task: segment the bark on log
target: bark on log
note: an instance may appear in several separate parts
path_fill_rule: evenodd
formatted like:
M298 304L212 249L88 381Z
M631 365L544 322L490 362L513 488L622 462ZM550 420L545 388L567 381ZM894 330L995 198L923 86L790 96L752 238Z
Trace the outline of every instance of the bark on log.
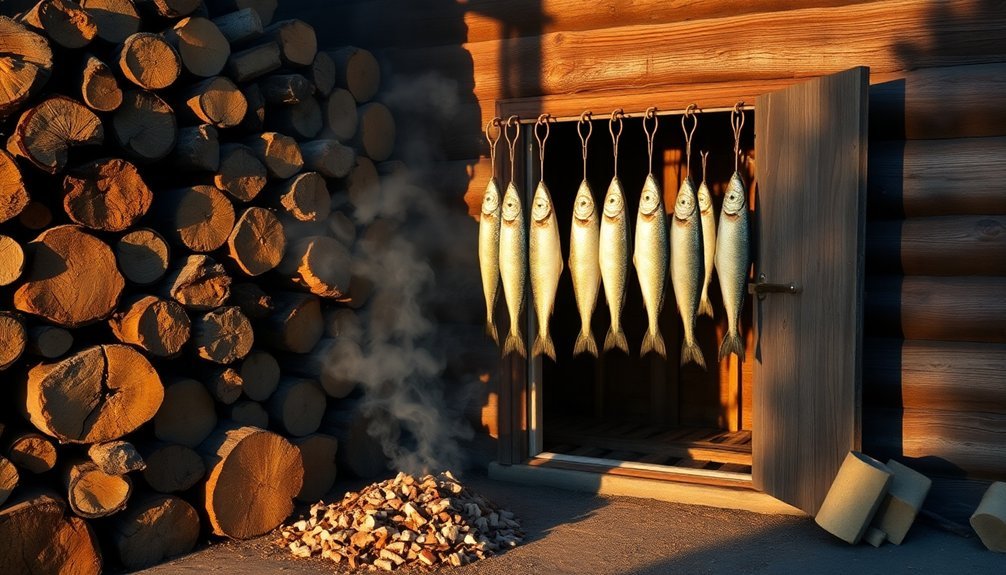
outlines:
M112 441L90 445L88 449L88 456L100 470L109 475L123 475L127 473L144 470L146 466L138 451L131 443L124 441Z
M134 165L126 160L111 158L94 161L70 171L63 181L64 210L73 222L92 229L115 232L122 231L132 226L147 213L153 199L153 195Z
M97 540L87 522L82 519L66 514L66 502L56 495L38 491L25 491L0 512L0 573L49 573L65 575L99 575L103 567Z
M253 320L261 319L271 315L275 307L270 296L256 283L247 282L235 283L231 290L231 294L230 304L238 306L247 317Z
M300 74L276 74L264 78L258 82L259 88L266 103L280 105L292 105L303 101L312 97L315 87L309 79Z
M336 70L335 80L338 87L348 90L352 95L356 102L363 103L368 101L376 95L380 86L380 67L374 55L363 48L349 47L342 48L328 52L335 64Z
M102 345L85 349L57 363L37 365L28 371L27 392L24 407L31 422L39 429L64 443L93 443L113 440L131 432L154 416L164 396L164 390L156 371L142 355L127 346L121 345Z
M63 472L63 483L67 490L67 500L73 512L84 518L93 519L110 515L124 509L132 491L132 482L128 476L107 474L90 460L71 462Z
M944 216L893 221L871 221L867 234L868 255L867 266L872 272L887 273L897 270L907 275L946 276L1006 276L1006 216Z
M387 160L391 155L394 149L396 134L395 123L390 111L385 105L378 102L371 102L360 106L359 111L359 125L352 144L369 158L376 162Z
M254 340L254 334L251 326L247 319L236 306L220 307L194 320L193 341L199 357L218 364L229 364L246 356L250 350Z
M112 332L119 341L136 346L156 357L172 357L179 353L189 338L191 329L190 321L183 307L174 300L166 300L148 295L137 295L124 302L119 311L113 315L109 322Z
M105 243L75 226L64 225L48 229L25 246L30 263L23 283L14 294L14 305L19 310L43 317L57 325L74 328L105 318L114 310L125 283L117 269L112 251ZM79 297L80 286L88 286L88 298Z
M206 255L191 255L186 258L182 266L168 277L164 284L166 295L190 309L202 311L214 309L223 305L230 295L231 279L222 266Z
M212 19L213 22L229 43L236 45L257 38L262 35L264 29L263 24L258 12L254 9L249 7L221 15Z
M337 475L337 462L338 440L333 436L317 433L303 437L290 439L300 452L304 467L304 481L301 490L296 497L298 501L309 503L321 500L333 488Z
M253 80L278 69L282 66L279 44L273 42L268 42L241 51L232 53L226 65L226 74L236 82L243 83Z
M314 27L298 19L292 19L272 23L264 28L264 37L276 43L279 47L281 60L288 66L308 66L312 64L317 51L317 42Z
M357 110L357 104L350 91L340 88L334 88L326 99L323 107L324 121L323 135L327 138L332 138L344 142L351 140L357 132L359 121Z
M266 117L266 128L284 133L301 140L317 137L323 127L323 113L320 105L315 98L311 96L296 104L271 108Z
M58 455L54 443L48 438L38 433L28 432L13 435L5 441L5 453L10 460L21 469L34 474L41 474L51 470L56 466Z
M212 13L217 14L225 13L248 8L255 10L263 24L269 24L272 20L273 16L278 4L278 0L206 0L206 4Z
M39 169L54 174L63 170L69 160L68 155L71 147L99 144L103 142L104 132L101 120L92 111L82 104L64 96L52 96L24 112L19 119L15 130L8 144L8 148L23 156Z
M300 145L305 168L319 173L326 178L345 178L355 165L355 151L350 147L342 144L335 140L327 139L314 140L316 141L305 142Z
M211 124L220 128L227 128L239 125L247 112L248 104L243 93L230 79L222 76L214 76L192 86L184 93L186 108L191 115L199 121Z
M179 18L187 16L197 10L202 4L201 0L135 0L138 4L148 9L165 18Z
M171 157L173 166L183 171L196 172L214 172L218 170L220 165L220 148L217 129L208 123L195 126L178 129L177 142Z
M0 117L5 117L20 109L23 103L38 92L50 76L53 66L53 55L46 38L28 29L23 25L5 16L0 16L0 53L3 57L5 72L0 79Z
M293 510L293 500L303 485L303 464L298 450L281 436L256 428L225 424L199 447L210 470L205 487L205 508L213 533L238 539L250 538L270 531L288 517ZM255 501L254 505L244 505L241 501Z
M53 326L42 325L29 328L28 333L29 353L48 359L55 359L69 351L73 344L74 338L69 330Z
M220 165L217 173L214 178L214 185L238 201L248 202L254 199L265 186L267 181L267 170L252 149L240 144L228 144L221 146Z
M316 94L321 97L327 96L331 93L335 86L335 81L336 69L335 62L327 52L319 51L316 55L312 65L303 72L314 86Z
M160 216L165 220L166 224L162 229L170 240L182 245L194 252L209 252L215 250L224 244L234 226L235 218L233 206L222 193L212 186L198 185L190 187L159 192L157 197L156 208Z
M21 212L18 216L18 220L21 225L29 230L40 231L49 226L52 221L52 213L46 205L40 202L30 201Z
M346 296L351 275L352 260L349 252L338 240L325 236L311 236L302 239L289 246L286 254L278 267L281 273L292 279L294 283L321 297L336 299Z
M0 235L0 286L4 286L9 285L18 280L24 272L25 258L23 249L17 241L8 236Z
M335 337L321 340L311 353L284 361L284 368L290 373L318 380L328 397L339 399L347 397L359 386L360 375L358 371L362 363L363 353L357 341L348 337Z
M386 474L389 469L389 463L380 442L368 433L368 428L376 424L387 431L388 438L396 439L399 432L397 424L385 416L378 414L372 416L364 413L358 402L340 404L338 408L328 410L320 428L321 432L337 437L339 444L337 458L340 469L348 472L357 477L366 479L373 478Z
M240 425L246 425L265 429L269 422L268 414L264 407L257 401L247 400L240 400L227 408L225 412L230 420Z
M206 379L205 384L207 389L213 398L218 402L224 405L230 405L237 401L240 397L243 389L243 381L240 372L233 368L224 368L226 369L215 370L210 373Z
M139 90L124 92L123 103L112 116L112 131L121 147L133 156L144 161L154 161L162 159L170 153L176 143L177 133L177 122L173 111L169 105L153 93Z
M0 456L0 507L1 509L14 489L18 485L20 477L16 467L10 460Z
M107 42L114 44L122 43L126 38L139 31L141 23L140 19L132 0L80 0L80 6L89 13L97 28L97 36Z
M125 78L145 90L159 90L172 85L178 78L181 72L180 54L162 36L144 32L138 32L127 37L119 49L118 64Z
M156 491L163 493L172 493L186 491L197 484L206 474L205 464L201 456L192 448L177 444L159 442L149 446L142 452L146 466L143 472L144 479L149 486Z
M243 272L250 276L258 276L276 267L281 260L286 247L286 238L283 227L278 218L268 209L257 207L246 208L236 223L227 240L229 255Z
M24 323L16 315L5 312L0 312L0 371L5 370L15 364L23 354L27 346L28 338Z
M156 437L163 441L191 447L195 447L209 436L217 424L217 416L213 399L202 383L193 379L179 378L166 383L164 390L164 400L153 419L153 430Z
M113 111L121 105L123 96L117 80L111 68L106 64L97 58L89 55L85 59L80 74L81 100L89 107L96 111L107 112Z
M270 397L267 403L267 409L270 416L270 420L286 434L298 437L308 435L317 431L320 424L326 408L326 400L325 393L317 381L311 379L287 377L281 380L277 389Z
M60 46L70 49L79 49L90 43L97 33L97 26L89 13L81 8L77 3L64 0L41 0L30 10L22 16L22 22L40 31L44 32L47 37Z
M258 158L266 168L270 176L283 179L290 178L301 170L303 166L303 158L298 145L294 139L276 132L265 132L245 141L245 144L253 150Z
M242 381L242 390L245 396L254 401L265 401L274 393L279 383L281 374L279 365L274 356L267 352L259 350L254 350L248 354L241 364L239 373Z
M135 497L128 509L116 519L112 538L118 557L123 566L132 571L152 566L174 557L188 553L195 547L200 531L200 524L197 512L190 504L178 497L166 495L151 495L142 497Z
M13 157L4 150L0 150L0 224L17 216L28 206L30 199L22 177L21 172Z
M274 314L259 326L258 334L261 340L278 349L301 354L310 352L321 338L323 331L323 321L320 300L312 295L286 292L273 294Z
M118 266L125 278L134 284L143 285L149 285L159 280L166 273L170 256L170 251L166 241L160 234L153 230L146 228L139 228L125 234L116 244L115 251Z
M277 192L280 207L288 214L298 220L307 222L322 221L327 218L331 210L331 198L325 178L319 172L303 172L282 183Z
M175 25L164 33L164 37L176 50L185 69L192 74L199 77L210 77L219 74L223 69L231 53L230 42L211 20L197 16L190 16L178 21Z

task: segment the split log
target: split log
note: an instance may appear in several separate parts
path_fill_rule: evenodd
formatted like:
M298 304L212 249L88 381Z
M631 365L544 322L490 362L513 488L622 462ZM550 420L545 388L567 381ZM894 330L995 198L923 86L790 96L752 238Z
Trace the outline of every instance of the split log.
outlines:
M94 110L104 112L114 111L122 103L122 91L112 70L109 66L94 56L86 56L80 74L81 99L86 105Z
M380 413L365 414L357 401L350 404L341 403L337 409L329 409L324 417L320 428L322 432L337 437L339 444L337 458L339 467L357 477L366 479L385 475L389 469L389 463L379 440L369 434L368 429L373 426L382 428L388 438L396 441L400 431L396 423Z
M258 12L252 8L244 8L211 19L225 39L233 46L259 37L263 32L263 24Z
M250 350L254 340L254 334L251 326L247 319L236 306L220 307L194 320L193 341L199 357L218 364L228 364L246 356Z
M164 390L164 400L153 419L153 430L156 437L163 441L191 447L195 447L209 436L218 423L213 399L202 383L193 379L185 378L178 378L166 383Z
M230 296L231 279L222 266L206 255L190 255L184 260L184 264L167 278L164 284L166 294L186 307L195 310L210 310L220 307Z
M323 331L323 321L320 300L311 294L287 293L273 293L274 314L259 326L258 335L263 341L278 349L301 354L310 352L321 338Z
M114 44L122 43L127 37L138 32L141 24L140 19L132 0L80 0L80 6L91 16L97 28L97 36L107 42Z
M216 401L224 405L230 405L237 401L240 397L243 389L243 381L240 372L232 368L224 368L226 369L215 370L208 375L205 382L206 388Z
M394 149L396 134L395 123L390 111L385 105L378 102L371 102L360 106L359 111L359 125L353 140L354 146L362 153L376 162L384 161L390 157Z
M319 51L316 55L310 67L304 70L304 73L314 86L316 95L323 97L327 96L331 93L335 86L336 65L333 59L327 52Z
M290 439L300 452L304 467L304 481L301 490L296 497L299 502L315 502L321 500L332 488L335 482L337 474L337 464L336 459L338 448L338 440L332 436L316 433L303 437Z
M146 228L138 228L126 234L116 243L115 252L119 268L127 280L138 285L149 285L159 280L167 271L170 253L166 240L156 231Z
M27 391L24 409L33 425L64 443L93 443L118 439L152 418L159 408L164 395L164 390L156 371L143 356L128 346L113 344L87 348L57 363L37 365L28 371Z
M190 16L180 20L170 29L164 32L164 37L176 50L185 69L192 74L199 77L208 77L217 75L222 71L230 55L230 42L211 20L197 16Z
M162 159L168 155L175 145L177 134L177 125L174 113L170 106L155 94L138 89L124 93L122 105L118 108L112 117L112 130L118 143L129 153L140 160L153 161Z
M330 233L338 240L345 245L352 246L356 238L356 225L346 214L341 211L333 211L330 215L327 222Z
M281 60L288 66L308 66L312 64L317 51L317 41L314 27L309 24L298 19L291 19L273 23L264 28L264 37L276 43L279 47Z
M201 125L179 129L175 148L172 152L172 164L180 170L194 172L214 172L219 169L220 159L220 148L217 129L209 124L199 124Z
M266 533L280 524L293 510L293 500L303 485L303 464L298 450L281 436L253 427L230 425L224 425L200 446L210 471L205 487L205 508L213 533L237 539L245 539ZM251 500L255 505L244 504Z
M123 475L127 473L145 470L145 464L139 453L131 443L124 441L112 441L90 445L88 449L88 456L100 470L109 475Z
M79 49L90 43L97 33L97 26L89 13L81 8L77 3L66 0L41 0L30 10L22 16L22 22L36 29L44 32L47 37L60 46L70 49Z
M265 401L272 395L278 386L281 374L279 365L274 356L265 351L254 350L242 361L239 374L242 381L242 390L245 396L254 401Z
M119 311L113 315L109 322L112 332L119 341L136 346L156 357L172 357L179 353L190 336L190 321L183 307L174 300L166 300L148 295L138 295L124 302Z
M250 276L258 276L276 267L281 260L286 247L286 238L283 227L278 218L268 209L257 207L246 208L236 223L227 240L229 254L243 272Z
M16 467L10 460L0 456L0 507L1 509L14 489L18 485L20 477Z
M226 241L236 221L233 206L222 193L212 186L199 185L189 187L159 192L156 203L158 214L167 222L163 230L171 240L195 252L209 252L221 247Z
M8 143L8 150L12 149L29 160L36 167L51 174L61 172L69 161L68 154L71 147L98 144L103 143L104 133L101 121L92 111L82 104L63 96L53 96L24 112L19 119L14 133Z
M138 86L147 90L157 90L165 88L173 84L181 73L180 55L169 42L159 35L143 32L138 32L127 37L119 49L118 64L125 78Z
M86 460L70 463L63 474L63 481L67 491L67 500L73 512L82 517L90 519L107 516L124 509L132 491L132 483L128 476L107 474L98 467L94 462Z
M231 289L231 295L230 304L238 306L247 317L254 320L262 319L271 315L275 307L272 301L271 296L264 291L258 284L249 282L236 283Z
M19 215L29 203L30 199L22 177L21 172L13 157L4 150L0 150L0 223L5 222Z
M16 315L6 312L0 312L0 348L0 371L5 370L15 364L23 354L27 346L28 338L24 323Z
M30 201L18 215L18 220L21 225L29 230L40 231L49 226L52 221L52 213L46 205L40 202Z
M0 83L0 117L5 117L20 109L23 103L38 92L50 76L53 66L53 55L47 40L42 36L28 29L20 23L5 16L0 16L0 52L3 56L5 70Z
M227 144L220 147L220 165L214 179L215 186L228 194L235 199L244 202L252 201L266 185L267 177L266 169L253 150L241 144Z
M208 123L220 128L234 127L241 123L247 111L247 102L244 95L230 79L222 76L214 76L192 86L184 93L186 108L192 116L202 122Z
M16 434L5 441L5 452L10 461L20 468L34 474L40 474L50 471L55 467L57 460L57 451L53 442L48 438L38 433L29 432Z
M112 158L97 160L70 171L63 181L64 210L73 222L92 229L116 232L132 227L148 211L154 196L135 166L126 160Z
M304 436L316 432L320 424L326 408L326 400L325 393L317 381L311 379L287 377L281 380L278 387L268 400L267 409L270 416L270 420L286 434L297 436Z
M69 351L72 346L74 339L70 331L54 326L43 325L29 328L28 333L28 349L30 353L48 359L55 359Z
M26 245L26 250L30 263L23 283L14 294L14 305L19 310L43 317L57 325L74 328L105 318L114 310L125 283L117 269L112 251L105 243L76 226L65 225L50 228ZM88 298L79 297L80 286L87 286Z
M350 147L342 144L335 140L327 139L321 139L302 143L300 146L305 168L319 173L326 178L343 178L347 176L355 164L355 151Z
M202 4L202 0L135 0L139 5L155 12L159 15L165 18L179 18L187 16L197 10Z
M259 81L258 85L266 102L270 104L285 105L296 104L312 97L315 87L306 77L300 74L277 74L268 76Z
M377 94L380 84L380 67L374 55L363 48L349 47L344 47L337 50L328 52L335 64L336 71L335 78L338 87L348 90L357 102L362 103L367 102Z
M267 116L266 128L280 132L302 140L313 138L319 134L323 127L323 118L321 106L315 98L311 96L298 103L290 105L277 107L270 109Z
M334 88L326 99L323 107L324 123L323 133L326 137L330 137L343 142L348 141L356 134L359 122L357 110L357 104L350 91L340 88Z
M284 361L283 367L290 373L318 380L327 395L337 399L345 398L359 386L360 376L359 371L363 358L363 353L357 341L348 337L336 337L321 340L311 353Z
M269 421L268 414L264 407L257 401L247 400L240 400L228 407L225 411L229 419L238 424L251 426L261 428L267 428Z
M282 66L279 44L272 42L268 42L238 52L232 53L226 65L226 73L235 81L241 83L253 80L278 69Z
M331 198L325 178L319 172L302 172L281 184L277 194L280 206L285 212L299 221L312 222L326 220L331 210Z
M248 8L252 9L258 14L260 19L263 24L267 24L271 22L278 4L278 0L206 0L206 4L212 13L219 14L231 12Z
M337 299L346 296L351 275L352 258L349 252L338 240L325 236L311 236L302 239L289 246L286 254L278 267L281 273L292 279L294 283L321 297Z
M143 452L144 461L147 467L143 470L143 478L150 487L156 491L163 493L172 493L186 491L198 483L205 475L206 471L205 464L201 456L193 449L182 445L158 442L147 447Z
M21 495L0 511L0 573L46 573L84 575L100 575L102 568L102 562L97 540L86 520L66 514L66 503L58 496L44 492L28 491Z
M242 88L242 92L247 102L247 111L244 118L238 128L245 133L254 134L263 131L265 120L265 101L258 84L247 84Z
M151 495L134 499L127 510L118 517L114 524L112 539L120 561L125 568L131 571L149 567L171 558L188 553L195 547L200 531L200 524L197 512L190 504L178 497L166 495Z

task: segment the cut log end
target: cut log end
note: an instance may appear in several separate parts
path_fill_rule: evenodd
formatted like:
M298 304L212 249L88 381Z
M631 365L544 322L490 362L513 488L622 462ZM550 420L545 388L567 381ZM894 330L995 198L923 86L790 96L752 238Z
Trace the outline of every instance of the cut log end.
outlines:
M114 74L110 67L100 60L92 56L88 56L84 63L80 81L82 101L89 107L96 111L107 112L114 111L122 103L122 93Z
M198 185L191 187L162 192L158 196L158 212L168 223L171 228L166 230L174 241L195 252L208 252L219 248L226 242L236 220L233 205L222 193L212 186Z
M33 354L48 359L55 359L67 353L73 345L74 339L72 333L64 328L43 325L30 328L28 332L29 340L29 351Z
M278 44L280 49L280 55L284 63L293 66L308 66L313 63L317 50L317 41L314 27L307 23L296 19L292 19L274 23L268 26L264 30L266 37L270 38Z
M123 475L127 473L144 470L146 466L142 458L134 446L128 441L113 441L93 444L88 449L88 457L105 473L111 475Z
M29 204L30 198L24 183L20 169L13 158L6 151L0 150L0 224L18 216Z
M7 440L7 448L6 452L9 459L20 468L34 474L44 473L53 469L57 462L57 453L55 445L49 438L37 433L21 433Z
M109 321L114 335L122 342L137 346L153 356L162 357L171 357L179 353L190 336L190 321L183 307L177 301L160 299L154 296L140 296L127 302Z
M316 380L301 378L285 378L280 383L278 388L268 401L268 408L270 415L270 419L286 433L297 437L308 435L318 430L326 407L326 395Z
M253 207L245 210L235 225L227 241L230 256L238 265L243 272L250 276L258 276L276 267L281 260L286 246L286 238L283 227L278 218L268 209Z
M185 491L196 485L205 475L206 471L205 464L201 456L192 448L177 444L164 443L158 444L144 452L144 459L146 466L143 472L144 479L149 486L156 491L163 493L172 493Z
M337 464L336 459L338 447L338 440L333 436L322 434L312 434L307 436L293 439L292 443L297 447L301 454L304 467L304 482L301 490L297 496L298 500L304 502L315 502L321 500L333 488L337 475Z
M97 36L106 41L113 44L119 44L131 35L139 31L140 25L140 19L132 0L81 0L80 5L92 18L97 28Z
M169 259L169 249L167 243L161 235L152 229L140 228L127 233L116 243L115 252L119 268L127 280L138 285L149 285L160 279L167 271Z
M106 231L122 231L134 225L148 210L154 196L133 164L122 159L102 159L82 166L70 172L64 179L63 185L64 197L64 209L72 221L89 228Z
M53 96L22 113L8 148L14 148L18 154L22 155L38 168L52 174L60 172L65 168L69 160L69 151L72 147L97 144L101 144L105 136L101 120L89 109L81 103L63 96Z
M272 298L275 308L273 315L260 328L259 333L268 344L281 350L301 354L310 352L321 338L324 328L320 300L314 295L294 293L279 293Z
M117 142L133 157L143 161L154 161L162 159L168 155L175 145L177 136L177 125L174 113L170 106L153 93L139 90L134 90L124 93L122 105L117 109L112 118L112 130Z
M185 104L190 113L201 121L223 129L239 125L247 113L248 107L247 99L240 89L228 78L220 76L215 76L193 86L186 93Z
M191 255L186 258L181 266L166 280L165 284L167 295L190 309L199 310L211 310L221 306L230 296L231 279L222 266L206 255Z
M238 144L230 144L222 147L218 173L214 178L214 184L235 199L242 202L248 202L254 199L265 186L267 181L267 170L251 148Z
M44 32L47 37L60 46L70 49L79 49L90 43L97 34L97 26L89 12L83 9L75 2L64 0L42 0L22 17L22 21Z
M302 169L304 161L298 145L294 139L276 132L265 132L245 142L256 154L271 176L283 179L290 178Z
M368 101L377 94L380 84L380 67L374 55L365 49L353 47L345 47L330 53L336 67L336 84L340 87L348 90L357 102L363 103Z
M0 455L0 508L4 505L11 493L18 484L20 479L17 467L9 460Z
M173 84L181 73L181 62L177 51L162 36L141 31L126 38L120 49L118 63L123 75L130 81L140 87L149 90L157 90L165 88Z
M0 311L0 370L4 370L12 366L23 354L28 344L28 335L23 322L15 315Z
M64 475L64 482L67 488L67 498L72 511L83 518L95 518L107 516L122 510L126 505L132 490L132 483L128 476L107 474L90 460L69 465Z
M242 362L239 373L242 380L242 391L250 399L256 401L264 401L272 395L278 386L281 374L279 365L274 356L264 351L256 350L251 352Z
M2 89L0 89L0 117L12 114L29 98L38 92L48 79L53 67L53 55L48 42L43 36L29 30L22 24L5 16L0 16L0 51L4 56L4 65L6 69L2 79Z
M179 21L165 35L177 50L182 64L191 74L201 77L209 77L221 73L230 55L230 44L227 39L213 22L205 18L194 16L190 16Z
M203 384L193 379L181 378L170 382L165 386L164 400L153 419L155 436L160 440L195 448L216 428L217 418L213 399Z
M193 340L199 357L218 364L229 364L246 356L249 352L253 343L254 336L251 324L237 306L222 307L207 313L195 321Z
M304 172L285 182L281 188L280 205L286 212L298 220L311 222L326 220L331 210L331 196L324 178L319 172Z
M290 247L279 267L280 271L289 275L295 283L322 297L336 299L344 297L348 294L348 289L351 276L351 257L348 251L338 240L325 236L310 236L297 242Z
M200 532L200 524L197 512L190 504L178 497L166 495L152 495L131 504L129 509L115 521L113 541L120 560L123 566L130 570L136 570L155 565L170 558L187 553L192 550L196 543Z
M100 575L102 568L101 556L94 533L82 518L67 515L65 502L55 495L36 491L26 491L0 511L0 540L3 544L0 559L3 565L10 566L10 572L23 573L71 573L75 575Z

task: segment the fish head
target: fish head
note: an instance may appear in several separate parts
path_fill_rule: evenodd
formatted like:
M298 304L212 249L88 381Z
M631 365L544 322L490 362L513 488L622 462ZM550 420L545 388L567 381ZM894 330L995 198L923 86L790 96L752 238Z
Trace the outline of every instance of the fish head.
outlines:
M502 217L505 222L511 223L520 221L522 213L522 208L519 194L515 185L511 182L507 188L503 199L502 212Z
M586 180L581 183L574 201L573 212L575 220L580 222L587 223L594 219L595 209L595 203L589 186Z
M697 195L698 208L702 214L710 214L713 208L713 202L708 188L705 182L702 182L698 188Z
M657 215L659 211L663 210L663 205L661 192L655 179L652 174L647 176L640 196L639 207L639 213L645 217L651 218Z
M542 181L537 188L532 203L531 213L532 221L539 224L543 223L548 219L552 212L552 204L550 195L545 185Z
M679 220L687 220L694 214L696 207L696 198L694 189L694 185L690 178L686 178L682 183L675 201L674 214L675 218Z
M735 172L730 181L723 201L722 208L722 213L732 216L736 216L746 209L746 193L743 181L738 173Z
M497 182L495 178L491 178L488 185L482 200L481 212L485 216L498 216L500 211L501 203L500 193Z
M614 220L619 218L623 215L625 207L624 195L622 189L620 181L615 177L609 186L607 193L604 199L603 213L606 218Z

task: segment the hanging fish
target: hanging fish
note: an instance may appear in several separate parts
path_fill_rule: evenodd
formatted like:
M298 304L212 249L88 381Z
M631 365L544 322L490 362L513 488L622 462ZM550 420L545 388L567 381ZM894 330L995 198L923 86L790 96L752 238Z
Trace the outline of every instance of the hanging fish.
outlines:
M735 171L730 180L723 202L720 216L715 259L715 264L728 321L728 331L720 347L718 355L720 362L734 352L743 363L745 356L744 344L740 334L740 316L743 306L750 262L749 249L749 228L745 185L739 172Z
M706 163L708 156L708 151L702 154L703 178L697 192L698 205L701 216L701 223L704 254L704 276L698 312L699 315L706 315L710 318L714 317L713 308L709 299L708 290L712 275L714 263L714 256L716 248L716 223L713 202L706 181Z
M510 319L510 328L503 347L503 355L515 352L526 358L525 344L520 329L520 319L525 297L527 250L527 234L519 191L514 182L514 156L521 126L514 115L508 119L506 126L516 125L516 133L512 140L507 131L505 133L509 146L511 173L510 181L503 198L501 213L502 218L500 233L499 266L503 289Z
M580 184L574 203L571 230L569 263L577 307L581 320L581 328L574 347L574 354L587 353L597 357L598 349L591 327L591 318L595 308L600 285L599 246L599 221L591 188L585 178Z
M604 346L605 351L617 348L628 353L628 345L621 323L621 312L624 305L628 259L629 239L628 224L625 212L625 197L620 180L615 176L611 181L604 200L603 214L599 228L599 262L604 291L611 318L611 325L605 339Z
M694 184L690 177L686 177L677 194L671 228L671 277L677 305L683 323L684 339L682 346L681 361L682 366L693 361L704 369L705 364L702 352L694 339L694 330L704 274L703 265L703 252L700 216L697 206Z
M667 221L659 185L651 173L646 178L640 200L636 223L633 263L636 268L644 303L648 316L648 327L641 346L641 356L652 351L666 358L665 344L658 325L659 316L663 306L665 285L668 269L669 250Z
M500 217L501 205L499 187L494 174L489 180L482 202L479 229L479 261L486 306L486 332L495 343L499 343L497 331L493 318L500 282L499 259L500 235ZM498 141L498 135L494 140L490 135L489 127L500 122L498 117L486 125L486 136L491 146L492 173L495 174L495 146Z
M554 361L556 358L554 345L549 332L549 324L559 280L563 267L557 220L552 205L550 194L544 182L539 181L532 203L530 233L530 262L531 284L535 310L538 322L538 331L532 350L533 355L545 354Z

